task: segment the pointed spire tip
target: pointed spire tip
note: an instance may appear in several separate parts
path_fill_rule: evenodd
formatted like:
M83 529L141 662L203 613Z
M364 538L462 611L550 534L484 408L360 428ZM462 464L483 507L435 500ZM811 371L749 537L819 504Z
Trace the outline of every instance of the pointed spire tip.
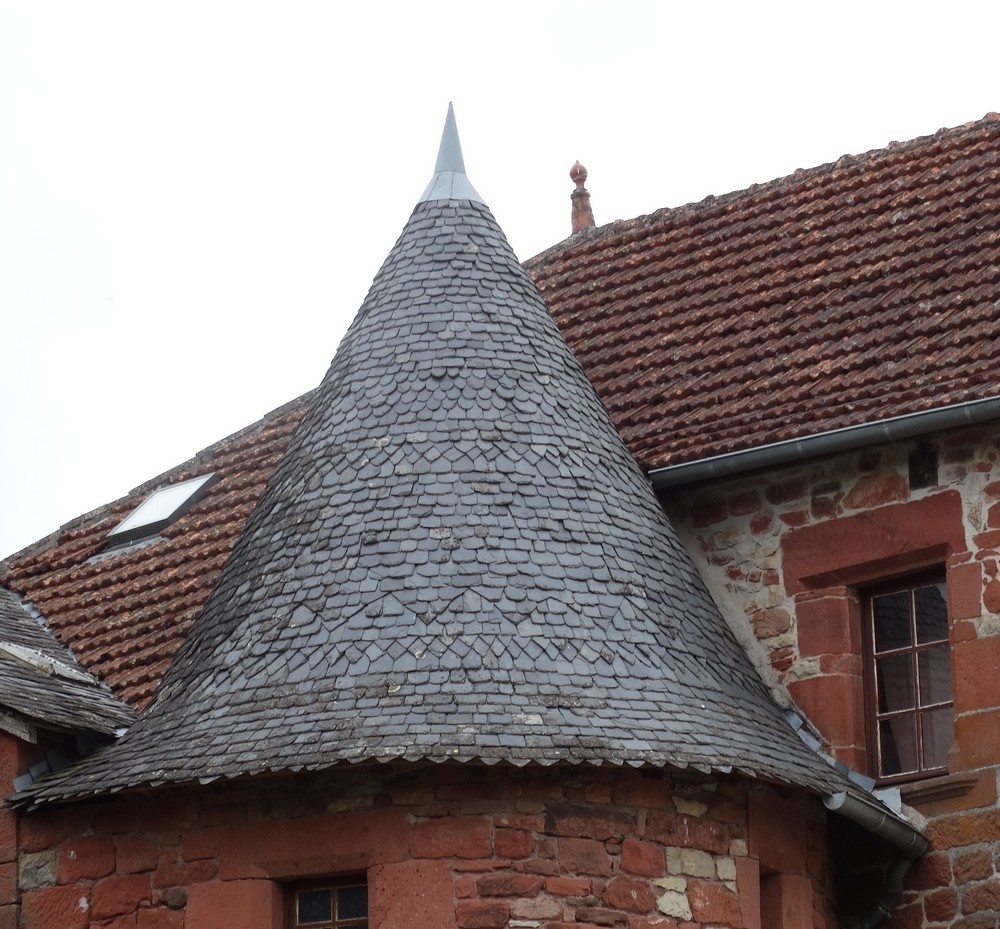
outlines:
M470 200L485 203L466 176L463 156L453 106L450 101L438 153L434 176L418 202L425 202L433 200Z

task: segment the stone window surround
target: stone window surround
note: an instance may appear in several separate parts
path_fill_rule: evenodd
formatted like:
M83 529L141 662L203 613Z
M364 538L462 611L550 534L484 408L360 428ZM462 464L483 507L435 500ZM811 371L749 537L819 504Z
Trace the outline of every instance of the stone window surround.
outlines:
M861 613L858 589L897 575L944 567L949 599L949 628L954 630L956 600L969 598L969 574L960 570L967 547L960 494L953 490L902 503L881 507L793 530L782 539L782 559L785 589L794 602L800 656L820 660L820 673L788 682L789 691L829 743L831 753L858 771L870 771L861 638Z

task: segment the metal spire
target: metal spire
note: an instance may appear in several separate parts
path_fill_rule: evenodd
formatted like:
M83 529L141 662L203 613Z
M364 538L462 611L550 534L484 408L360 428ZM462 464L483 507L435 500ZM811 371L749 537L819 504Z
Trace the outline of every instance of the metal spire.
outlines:
M450 102L442 136L434 175L418 202L420 203L437 200L469 200L486 204L466 176L464 162L453 107Z

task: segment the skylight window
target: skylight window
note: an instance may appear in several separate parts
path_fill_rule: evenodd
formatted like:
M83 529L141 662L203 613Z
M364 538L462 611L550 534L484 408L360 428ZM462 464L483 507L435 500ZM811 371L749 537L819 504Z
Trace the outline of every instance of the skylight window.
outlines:
M152 536L176 520L190 507L204 497L208 489L218 479L216 474L211 473L196 478L156 490L125 519L109 533L108 540L109 546L121 546Z

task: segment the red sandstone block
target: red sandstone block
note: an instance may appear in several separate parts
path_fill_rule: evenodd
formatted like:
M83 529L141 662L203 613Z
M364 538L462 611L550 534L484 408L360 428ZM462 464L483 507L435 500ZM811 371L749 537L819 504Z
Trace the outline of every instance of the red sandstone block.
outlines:
M136 929L137 925L137 914L132 913L117 917L107 922L101 922L101 929Z
M949 610L949 616L952 621L979 618L982 614L983 582L982 567L978 564L966 564L949 568L947 575Z
M762 866L778 871L793 874L804 870L808 841L808 820L807 811L802 801L792 798L785 798L770 790L756 789L751 791L749 807L749 845L750 855L758 860Z
M479 859L456 859L451 862L452 869L457 872L485 872L505 869L509 869L512 865L511 860L492 857ZM523 866L519 864L518 870L524 870Z
M456 907L456 920L460 929L502 929L506 926L510 912L510 907L506 902L493 900L489 901L460 901Z
M608 906L614 909L634 913L647 913L653 909L656 901L656 895L653 891L648 880L643 880L629 876L619 875L611 880L605 889L601 899Z
M665 854L661 845L631 838L626 838L622 846L621 865L623 871L634 874L650 877L659 877L665 875Z
M952 876L951 867L947 853L934 851L915 861L908 874L906 884L907 889L921 891L946 886L951 882ZM942 846L937 840L933 839L935 845Z
M18 838L17 817L10 809L0 809L0 862L9 862L17 859Z
M722 884L691 879L688 883L688 896L693 920L700 923L720 923L730 925L738 925L741 920L738 897ZM797 925L790 923L783 923L779 925Z
M156 908L154 909L140 909L137 914L137 929L184 929L184 915L183 911L172 910L164 908Z
M773 482L766 488L765 495L770 503L775 505L787 503L804 498L808 489L805 480L798 478Z
M219 871L218 864L212 860L201 860L189 863L176 862L160 864L153 876L153 886L159 888L178 886L185 886L210 880L216 877Z
M1000 909L1000 878L994 878L989 880L966 887L962 894L962 913L965 915Z
M964 884L972 881L985 879L993 874L992 851L988 847L956 854L952 864L955 884Z
M118 836L115 843L116 851L117 871L121 874L137 873L154 869L158 862L158 849L154 842L147 836L132 834L123 834Z
M234 881L197 884L190 888L188 902L185 914L184 929L269 929L276 929L282 925L283 898L278 884L269 880L234 880Z
M953 553L963 552L967 549L960 496L955 490L900 504L887 506L801 528L782 537L783 571L786 589L791 595L820 586L863 583L890 574L933 564ZM912 553L909 557L900 553Z
M535 840L533 834L524 830L504 829L497 828L495 832L494 839L494 847L497 855L511 859L521 859L526 858L533 854L535 846Z
M739 857L735 859L738 902L741 915L741 925L748 929L761 929L760 881L759 862L755 859L747 857Z
M983 603L987 611L994 613L1000 612L1000 581L995 579L988 582L985 587L983 593Z
M651 840L665 845L698 849L718 854L728 852L730 836L728 829L720 823L665 811L651 811L647 817L645 837Z
M480 895L486 897L533 897L537 895L543 886L542 878L528 874L507 872L488 874L479 878L477 886Z
M973 769L997 764L1000 760L1000 710L990 710L964 715L959 715L956 720L956 739L966 766Z
M856 600L848 596L847 588L839 588L836 593L832 592L825 596L797 600L795 609L799 650L802 657L808 657L829 654L860 654L861 628L859 610Z
M454 893L457 898L470 898L476 895L477 891L477 880L475 876L470 874L459 874L454 881Z
M863 744L865 740L865 714L863 685L860 677L853 674L826 674L789 682L788 689L792 696L831 745L837 747Z
M61 844L58 849L58 860L57 879L60 884L73 883L82 878L95 879L107 876L115 870L115 848L111 838L104 835L76 837Z
M1000 635L956 643L952 650L953 678L955 682L955 710L957 714L1000 706L1000 688L997 684L1000 679Z
M161 834L177 834L192 828L197 820L197 802L195 798L174 792L170 794L169 799L153 803L145 803L138 809L137 826L140 831Z
M755 512L761 507L761 500L759 494L755 491L749 490L731 495L728 499L728 507L729 513L736 516L745 515Z
M21 909L19 905L10 905L6 906L0 906L0 929L21 929Z
M809 520L809 513L804 510L797 510L785 513L779 515L779 520L786 525L793 528L804 526Z
M220 876L222 880L266 878L278 873L284 878L329 873L330 861L336 861L340 871L363 870L371 865L405 860L408 856L409 822L405 811L388 808L287 819L260 820L222 829L220 836Z
M559 863L563 871L575 874L586 874L600 876L610 876L612 872L611 861L603 842L591 839L564 837L559 840Z
M23 894L21 904L23 929L85 929L90 923L89 889L81 885L65 885L28 891Z
M192 861L207 858L217 858L220 854L223 836L225 832L224 827L215 827L188 833L182 837L181 848L182 857L186 861Z
M18 866L16 862L9 862L0 865L0 906L15 904L19 901L18 890Z
M486 858L493 852L491 847L490 822L484 817L461 817L431 820L418 823L412 830L411 839L411 847L413 855L418 858L442 858L449 857L472 858Z
M945 888L928 894L923 898L924 914L925 919L930 922L947 922L957 915L958 909L958 896L956 890L949 888Z
M612 802L618 807L641 807L651 809L665 809L669 804L672 794L670 782L659 772L625 770L612 784Z
M527 860L522 864L526 872L548 876L559 874L560 869L558 864L555 860L535 858Z
M19 826L19 843L21 852L36 852L54 848L71 837L83 834L88 826L87 817L83 810L70 807L62 807L57 811L41 811L21 818Z
M108 918L136 911L141 903L148 903L151 898L149 875L128 875L104 878L92 888L92 910L95 918Z
M550 804L546 821L546 832L551 835L604 840L620 840L624 835L635 831L635 816L626 810L582 804Z
M411 861L373 866L369 871L369 925L385 929L412 929L416 927L433 927L437 929L454 929L456 923L453 880L449 865L442 861ZM465 878L459 877L454 887Z
M772 516L768 513L762 513L754 516L750 523L750 531L755 535L761 534L770 529L772 522Z
M544 829L544 816L537 814L511 813L503 813L494 817L495 826L532 832L538 832Z
M546 880L545 887L546 891L554 896L579 897L584 897L589 895L591 891L591 882L585 878L563 877L551 877Z

